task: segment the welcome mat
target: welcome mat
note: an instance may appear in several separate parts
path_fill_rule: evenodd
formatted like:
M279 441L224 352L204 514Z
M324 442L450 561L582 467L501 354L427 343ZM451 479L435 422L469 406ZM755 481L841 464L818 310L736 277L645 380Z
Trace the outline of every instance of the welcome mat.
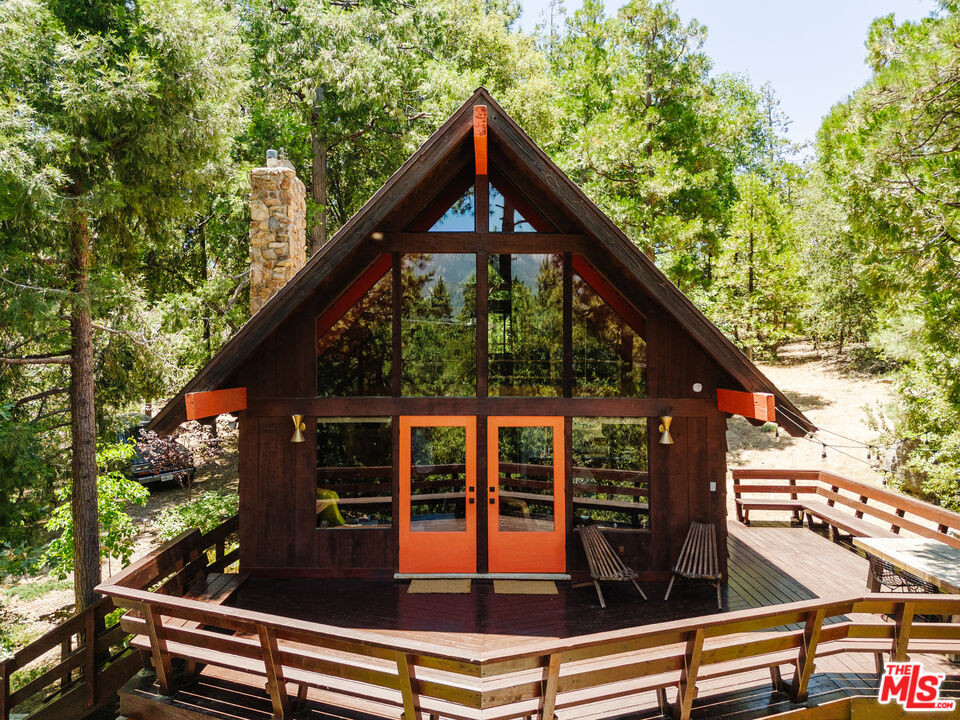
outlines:
M494 593L499 594L538 595L557 595L558 591L555 582L547 580L494 580Z
M413 594L469 594L471 591L471 579L415 579L411 581L407 592Z

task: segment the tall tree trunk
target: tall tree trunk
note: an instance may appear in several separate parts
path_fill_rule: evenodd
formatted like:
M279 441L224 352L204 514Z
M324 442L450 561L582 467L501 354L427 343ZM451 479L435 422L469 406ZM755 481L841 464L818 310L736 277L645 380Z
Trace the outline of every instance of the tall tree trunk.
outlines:
M316 124L311 130L311 136L313 155L311 193L314 203L323 209L320 214L319 222L311 227L310 231L311 241L310 255L314 254L325 244L327 237L327 176L327 161L328 147L325 139L320 137Z
M95 586L102 580L99 553L96 444L91 306L88 291L91 262L91 249L87 218L77 211L71 223L71 231L73 288L75 295L70 324L72 345L72 376L70 389L72 444L72 495L74 582L76 605L78 611L90 606L96 601Z

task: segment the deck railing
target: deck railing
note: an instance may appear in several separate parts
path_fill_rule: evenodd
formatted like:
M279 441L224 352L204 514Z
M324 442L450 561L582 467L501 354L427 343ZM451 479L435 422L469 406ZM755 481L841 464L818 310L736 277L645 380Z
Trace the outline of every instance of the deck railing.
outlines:
M91 607L75 615L9 657L0 658L0 720L8 720L13 711L23 706L28 707L27 717L31 720L76 720L90 714L112 700L118 691L142 666L140 653L128 645L130 636L118 619L109 617L116 609L112 597L104 597ZM234 516L205 535L196 530L188 531L114 575L108 582L142 590L179 594L200 574L221 571L237 560L238 549L228 550L228 539L238 531L238 517ZM59 660L48 667L38 662L57 648L60 652ZM23 675L33 670L38 675L16 689L12 690Z
M826 500L826 505L832 508L839 505L851 510L853 518L860 519L866 515L889 525L891 532L898 534L904 529L919 536L937 540L960 550L960 514L892 491L821 470L772 469L733 469L734 493L738 498L747 493L762 495L790 495L795 501L801 494L805 497L812 493Z
M138 653L126 645L128 635L115 618L107 625L108 616L115 608L111 598L103 598L91 607L77 614L9 657L0 658L0 720L8 720L15 709L24 706L28 709L21 714L33 719L81 718L93 712L111 700L122 685L142 666ZM30 673L31 669L38 674L15 690L11 690L23 674ZM58 649L60 657L49 666L42 663L43 657Z
M577 708L624 713L645 693L656 692L663 710L668 711L666 687L677 688L673 717L689 719L697 681L769 668L778 683L796 701L804 700L816 658L841 653L886 654L900 661L910 652L950 653L960 651L960 624L913 623L914 615L960 615L960 596L875 594L831 600L816 600L627 629L559 640L533 640L518 647L488 652L303 621L116 586L100 588L132 612L123 617L124 628L135 635L133 644L151 653L162 695L175 691L174 658L226 668L265 678L276 718L290 717L311 687L321 689L344 706L417 720L426 715L463 720L502 720L530 716L553 719L555 710ZM296 699L287 696L288 683L300 686ZM794 669L789 681L782 681L781 667ZM774 630L798 624L797 630Z

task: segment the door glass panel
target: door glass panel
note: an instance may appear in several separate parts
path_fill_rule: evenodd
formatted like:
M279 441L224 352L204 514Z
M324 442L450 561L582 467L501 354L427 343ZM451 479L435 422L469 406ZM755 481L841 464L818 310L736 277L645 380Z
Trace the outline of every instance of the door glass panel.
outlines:
M476 392L476 256L472 254L419 254L404 256L401 273L403 292L401 319L402 354L401 371L403 396L474 396Z
M553 427L500 427L498 432L499 478L499 530L507 532L553 532L555 519L554 483Z
M380 525L389 526L392 520L393 485L392 446L391 422L389 418L342 418L319 418L317 426L317 479L316 500L317 526L327 528Z
M488 333L488 391L490 396L560 396L562 389L562 264L560 256L541 254L490 254L489 260Z
M572 315L573 397L646 397L646 344L644 339L578 275L573 275Z
M317 395L323 397L368 396L387 396L391 395L392 347L392 274L388 272L327 331L317 339Z
M459 426L446 427L411 427L411 532L466 532L466 428Z

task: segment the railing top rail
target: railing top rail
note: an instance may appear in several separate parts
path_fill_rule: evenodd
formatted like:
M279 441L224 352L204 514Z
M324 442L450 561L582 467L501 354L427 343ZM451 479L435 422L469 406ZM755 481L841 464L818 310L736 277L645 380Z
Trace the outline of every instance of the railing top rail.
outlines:
M810 600L762 608L710 615L564 639L535 640L507 649L460 649L433 642L403 638L391 638L374 631L346 628L299 620L233 607L226 608L188 599L161 595L131 588L101 585L98 590L116 598L168 610L174 615L177 610L202 614L214 624L219 617L227 626L239 624L259 625L316 636L319 641L325 638L358 643L413 654L425 655L458 662L479 665L606 645L618 644L663 636L663 645L676 641L676 635L704 629L708 637L713 637L774 627L799 621L823 608L828 617L849 613L859 606L889 607L891 603L913 602L920 613L928 604L960 615L960 595L939 595L927 597L913 594L862 595Z
M103 597L93 605L75 614L54 628L32 642L16 651L11 655L4 657L0 656L0 664L12 664L15 668L24 666L52 649L60 646L63 641L74 634L83 630L87 614L96 613L105 605L112 604L112 597Z

